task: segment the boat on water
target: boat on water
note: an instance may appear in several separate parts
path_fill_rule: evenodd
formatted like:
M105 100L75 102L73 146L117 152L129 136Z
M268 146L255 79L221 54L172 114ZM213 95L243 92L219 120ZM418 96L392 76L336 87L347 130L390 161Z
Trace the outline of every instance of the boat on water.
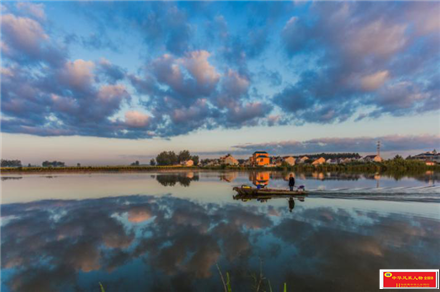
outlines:
M308 194L308 192L302 187L292 191L283 189L260 188L253 188L249 186L245 185L238 187L234 187L233 190L237 192L239 195L243 195L264 196L264 195L271 196L292 196L299 195L303 196Z

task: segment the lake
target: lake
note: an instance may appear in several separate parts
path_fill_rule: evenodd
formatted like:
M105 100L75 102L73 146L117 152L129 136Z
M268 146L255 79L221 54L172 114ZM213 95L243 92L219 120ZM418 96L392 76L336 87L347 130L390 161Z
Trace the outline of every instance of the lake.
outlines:
M235 197L231 187L243 185L267 185L278 188L287 188L288 173L274 172L211 172L207 172L20 175L2 175L1 236L1 291L99 291L101 282L106 291L224 291L219 269L225 279L229 276L233 291L282 291L285 282L289 291L377 291L379 286L379 269L427 269L438 268L440 263L440 190L437 186L438 175L430 172L414 177L395 178L377 174L295 173L297 185L305 185L311 194L293 199L275 198L264 200L251 200Z

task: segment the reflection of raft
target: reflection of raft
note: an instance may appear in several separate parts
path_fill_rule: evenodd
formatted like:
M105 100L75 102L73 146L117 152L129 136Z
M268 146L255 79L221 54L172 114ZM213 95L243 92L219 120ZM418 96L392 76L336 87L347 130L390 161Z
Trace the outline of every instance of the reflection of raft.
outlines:
M243 186L239 187L234 187L233 190L237 192L240 195L264 196L292 196L299 195L303 196L308 194L308 192L303 189L294 190L294 191L278 189L274 189L266 188L260 189L254 188L247 186Z

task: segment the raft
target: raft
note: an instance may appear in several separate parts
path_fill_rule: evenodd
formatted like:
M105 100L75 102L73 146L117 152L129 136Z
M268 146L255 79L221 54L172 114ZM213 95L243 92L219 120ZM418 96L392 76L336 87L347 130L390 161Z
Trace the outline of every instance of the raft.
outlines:
M275 196L273 195L279 196L306 195L309 193L303 189L298 189L293 191L281 189L276 189L264 188L260 189L254 188L247 186L242 186L240 187L234 187L233 190L237 192L239 195L243 195L264 196L264 195L271 196Z

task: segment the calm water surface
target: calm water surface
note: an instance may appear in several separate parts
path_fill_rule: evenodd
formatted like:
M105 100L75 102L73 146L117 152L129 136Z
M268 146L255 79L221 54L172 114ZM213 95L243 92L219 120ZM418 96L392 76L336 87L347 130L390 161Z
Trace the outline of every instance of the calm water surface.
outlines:
M440 268L440 191L436 186L438 178L432 173L412 178L395 179L377 175L315 173L306 175L296 174L297 183L313 190L309 196L294 199L294 205L284 198L275 198L264 201L234 199L232 187L244 184L267 184L271 187L287 187L288 173L265 172L251 173L186 172L180 173L102 174L34 175L2 175L1 236L1 291L99 291L99 281L104 285L106 292L117 291L224 291L216 265L231 277L233 291L255 291L253 276L260 273L260 266L265 278L263 288L268 290L268 279L274 292L281 291L283 283L287 283L288 291L377 291L379 286L378 269L413 268Z

